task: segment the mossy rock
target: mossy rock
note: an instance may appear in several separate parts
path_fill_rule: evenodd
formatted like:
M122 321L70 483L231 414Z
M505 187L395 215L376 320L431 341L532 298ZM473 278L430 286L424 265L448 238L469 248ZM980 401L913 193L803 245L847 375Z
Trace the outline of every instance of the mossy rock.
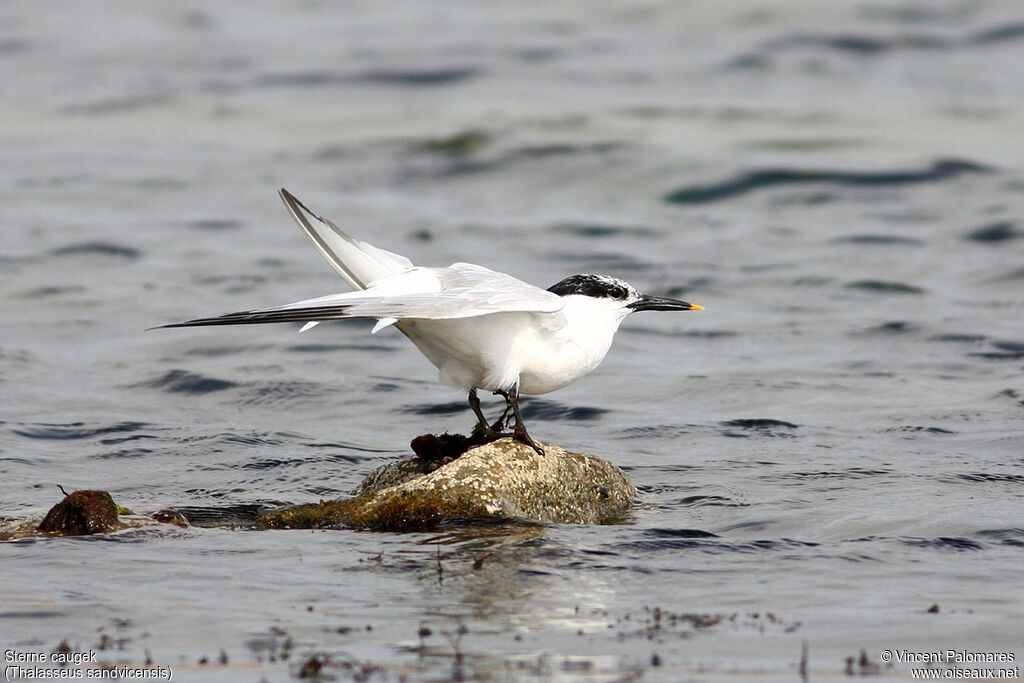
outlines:
M77 490L65 496L63 500L51 508L38 527L39 531L61 535L87 535L110 532L118 527L118 507L108 492L101 490Z
M294 507L262 515L256 525L265 528L357 528L397 531L426 530L447 522L461 520L497 521L523 519L547 523L576 524L602 524L622 522L637 491L623 471L608 461L543 444L543 455L513 439L507 438L473 447L453 460L450 453L438 457L435 446L447 443L431 444L420 441L415 450L426 457L409 458L380 468L369 475L353 498ZM437 440L467 437L445 435Z

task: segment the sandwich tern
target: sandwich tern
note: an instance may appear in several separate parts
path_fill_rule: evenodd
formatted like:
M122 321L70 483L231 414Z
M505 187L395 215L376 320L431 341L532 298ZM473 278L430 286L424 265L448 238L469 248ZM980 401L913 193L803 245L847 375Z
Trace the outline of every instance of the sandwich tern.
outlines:
M542 394L562 388L591 372L602 361L622 320L631 312L704 310L701 306L674 299L643 294L624 281L604 275L580 274L569 276L546 290L481 266L459 262L445 268L417 267L407 258L354 239L330 221L315 214L283 188L279 194L294 219L333 268L355 291L328 295L278 306L168 324L164 328L265 323L304 322L301 332L323 321L347 318L377 318L372 334L394 324L437 368L442 382L468 391L468 402L487 438L511 435L543 453L527 432L518 407L518 396ZM505 410L495 423L489 423L482 411L476 389L488 390L505 398Z

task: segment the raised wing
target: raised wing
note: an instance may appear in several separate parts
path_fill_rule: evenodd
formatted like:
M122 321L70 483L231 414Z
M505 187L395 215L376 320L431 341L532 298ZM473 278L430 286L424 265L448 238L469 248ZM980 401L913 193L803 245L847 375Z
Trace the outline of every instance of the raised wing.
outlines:
M410 319L439 320L465 318L505 312L528 312L558 314L564 305L561 297L504 274L471 264L457 263L447 268L415 268L371 282L365 291L335 294L271 308L238 312L210 318L203 318L162 326L171 327L322 321L347 318ZM550 321L555 326L560 326L561 315Z
M290 213L321 254L354 289L364 290L370 282L413 268L414 264L407 258L378 248L368 243L354 239L332 222L315 214L290 193L282 187L280 195Z

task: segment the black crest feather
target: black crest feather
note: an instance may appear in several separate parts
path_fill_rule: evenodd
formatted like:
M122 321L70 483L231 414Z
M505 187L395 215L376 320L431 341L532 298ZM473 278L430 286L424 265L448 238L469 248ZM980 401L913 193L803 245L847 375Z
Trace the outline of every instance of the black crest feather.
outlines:
M625 300L631 296L632 290L628 284L618 279L606 276L589 274L578 274L566 278L549 288L548 291L563 296L574 294L599 298L609 298L619 300Z

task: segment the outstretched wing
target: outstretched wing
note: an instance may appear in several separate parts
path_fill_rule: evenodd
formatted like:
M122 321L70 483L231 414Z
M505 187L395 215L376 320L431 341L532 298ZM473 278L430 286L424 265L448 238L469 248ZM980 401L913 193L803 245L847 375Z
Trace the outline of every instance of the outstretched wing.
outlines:
M290 322L314 322L347 318L410 319L439 320L465 318L505 312L528 312L557 314L564 306L561 296L533 286L505 274L471 264L457 263L447 268L414 268L370 282L366 290L330 295L265 309L246 311L170 324L162 327L179 327Z

